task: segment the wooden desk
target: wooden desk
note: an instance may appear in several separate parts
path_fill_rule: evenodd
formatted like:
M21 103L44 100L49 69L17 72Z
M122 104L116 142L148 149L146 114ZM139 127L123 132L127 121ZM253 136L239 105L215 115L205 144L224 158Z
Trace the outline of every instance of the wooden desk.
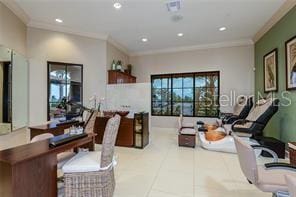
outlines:
M31 139L36 136L42 134L46 133L50 133L54 135L55 136L64 134L64 130L69 128L74 125L81 125L81 127L84 123L85 122L74 121L73 122L65 123L59 123L59 124L56 122L48 124L37 126L29 127L30 131L30 139Z
M0 191L1 197L57 197L57 154L73 148L81 147L81 146L90 148L90 150L94 150L95 134L89 134L87 137L81 138L60 146L52 148L49 147L49 140L42 141L21 146L1 151L0 152Z

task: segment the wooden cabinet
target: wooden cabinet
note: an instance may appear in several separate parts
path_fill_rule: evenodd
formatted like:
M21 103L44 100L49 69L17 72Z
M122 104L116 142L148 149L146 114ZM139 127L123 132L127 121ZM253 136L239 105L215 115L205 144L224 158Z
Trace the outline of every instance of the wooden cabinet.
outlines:
M178 140L179 146L191 147L195 148L196 140L196 135L195 135L179 134L178 136Z
M134 129L133 125L134 119L132 118L122 117L121 119L119 128L116 141L116 145L119 146L129 147L133 147L134 140L133 139ZM97 133L96 139L96 143L99 144L101 144L103 139L104 134L107 123L110 118L111 117L97 117L96 120L94 130L95 133Z
M137 113L135 114L134 115L134 147L137 148L143 148L149 144L149 113Z
M136 77L133 76L127 73L126 73L119 71L113 70L109 70L108 73L108 84L115 84L132 83L136 83Z
M121 120L117 136L116 143L117 146L131 147L142 148L149 144L149 113L136 113L133 118L122 117ZM96 137L96 141L97 145L102 143L105 130L107 123L110 118L111 117L104 116L106 117L97 117L96 120L95 124L94 131L97 135Z

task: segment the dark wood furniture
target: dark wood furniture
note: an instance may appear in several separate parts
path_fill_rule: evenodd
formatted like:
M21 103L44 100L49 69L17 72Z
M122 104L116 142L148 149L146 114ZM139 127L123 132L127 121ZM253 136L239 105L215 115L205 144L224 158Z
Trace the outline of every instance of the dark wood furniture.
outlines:
M74 121L73 122L63 123L53 123L37 126L29 127L30 131L30 139L31 139L36 136L42 134L46 133L50 133L54 135L55 136L64 134L64 130L69 128L74 125L81 125L81 127L84 123L85 122Z
M83 146L91 149L89 150L94 150L94 143L96 134L92 133L86 137L72 141L60 146L52 148L49 147L49 140L46 140L17 147L1 151L0 152L0 191L1 197L57 197L57 154L64 152L67 150Z
M149 113L135 113L134 116L134 147L137 148L142 148L142 149L149 144Z
M115 84L132 83L136 83L136 77L124 72L113 70L109 70L108 73L108 84Z
M134 129L133 125L134 119L132 118L122 117L121 120L118 132L116 143L117 146L132 147L134 146L133 141ZM103 139L104 131L105 133L105 128L107 124L107 121L112 117L108 117L106 116L104 117L97 117L96 120L94 128L94 132L97 133L96 142L97 144L101 144Z
M285 143L277 139L272 137L260 136L255 136L254 139L261 145L265 146L270 149L274 151L278 156L280 158L284 159L285 157ZM269 153L263 150L261 154L262 156L267 157L272 157Z
M178 137L178 142L179 146L190 147L195 148L196 142L196 136L195 134L191 135L187 134L179 134Z
M289 154L290 164L295 165L296 167L296 142L289 142L288 144Z

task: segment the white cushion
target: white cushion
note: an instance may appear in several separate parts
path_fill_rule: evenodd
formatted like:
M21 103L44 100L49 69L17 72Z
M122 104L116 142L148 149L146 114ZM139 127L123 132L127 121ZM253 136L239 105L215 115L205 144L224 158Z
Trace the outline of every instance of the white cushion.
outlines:
M233 115L239 116L247 103L247 97L243 97L245 96L241 97L240 97L238 101L234 107L233 111Z
M194 127L194 123L187 122L183 122L182 125L182 127Z
M101 152L95 151L91 151L93 152L80 152L66 163L63 167L62 169L64 173L86 172L88 172L100 171L100 166Z
M77 154L74 152L64 152L57 155L58 164L57 165L58 170L59 169L61 169L67 161L68 161Z
M285 175L290 175L296 177L296 173L295 171L280 169L267 169L263 166L258 166L258 183L257 187L258 187L263 191L268 192L287 191L288 191L287 184L285 179Z
M182 128L180 131L181 134L195 135L196 134L196 130L193 128Z

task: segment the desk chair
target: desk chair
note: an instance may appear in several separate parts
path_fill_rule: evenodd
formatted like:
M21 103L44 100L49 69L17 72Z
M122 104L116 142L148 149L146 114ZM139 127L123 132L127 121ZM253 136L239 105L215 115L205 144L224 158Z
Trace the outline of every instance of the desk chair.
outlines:
M285 175L289 175L294 178L296 178L296 167L291 165L277 162L278 158L275 152L263 146L257 145L253 147L247 143L243 141L237 136L233 134L233 136L238 155L240 166L243 173L251 184L253 184L260 190L264 192L269 192L275 194L288 191L288 187L285 179ZM254 149L261 149L268 152L273 155L274 161L273 163L268 163L262 166L257 165L255 153Z
M115 115L115 117L111 118L107 123L106 129L104 135L102 145L102 152L80 152L63 166L64 177L65 187L65 197L78 197L82 196L87 197L112 197L114 192L115 186L114 170L115 160L113 159L115 142L116 140L121 117L119 115Z

